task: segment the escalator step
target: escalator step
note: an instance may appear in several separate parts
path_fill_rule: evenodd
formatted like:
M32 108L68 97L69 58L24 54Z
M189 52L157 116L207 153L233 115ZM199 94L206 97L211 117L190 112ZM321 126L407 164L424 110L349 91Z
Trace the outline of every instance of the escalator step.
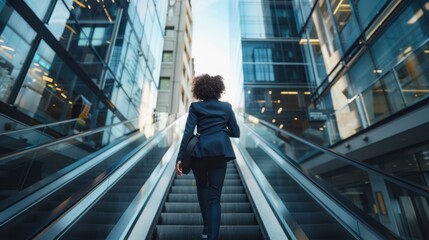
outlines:
M239 173L229 173L225 176L225 180L228 179L240 179L239 175L237 174ZM193 174L191 172L190 174L181 176L182 177L175 178L178 179L190 179L194 180L195 179Z
M171 193L197 193L197 188L192 186L172 186L171 191ZM222 193L244 193L244 187L240 186L224 186L222 189Z
M174 193L170 193L167 198L168 203L169 202L197 202L197 194L184 194ZM221 201L222 203L227 202L244 202L248 201L247 198L246 194L222 194L221 197Z
M165 208L164 212L171 213L179 213L183 212L190 213L200 213L200 209L199 204L195 202L196 203L189 202L185 203L166 202L165 204ZM252 209L250 203L246 202L239 202L235 203L222 203L221 208L222 213L251 213Z
M158 224L167 225L203 225L202 217L200 213L161 213L160 220ZM221 213L221 225L256 225L257 223L255 217L253 213Z
M157 226L156 233L157 239L163 239L186 240L195 240L193 239L201 240L202 226L196 226L176 225L172 226L166 225ZM220 228L219 239L226 240L235 240L239 239L254 240L258 240L262 239L260 230L258 225L253 225L247 226L243 225L241 226L221 226Z
M193 179L175 179L173 185L174 186L196 186L195 180ZM224 182L224 186L242 186L242 184L241 180L237 179L225 179Z

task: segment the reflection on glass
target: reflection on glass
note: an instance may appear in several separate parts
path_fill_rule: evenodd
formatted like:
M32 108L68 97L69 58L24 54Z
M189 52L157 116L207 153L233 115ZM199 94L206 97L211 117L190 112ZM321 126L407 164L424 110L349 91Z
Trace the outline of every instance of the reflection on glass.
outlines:
M414 18L415 15L422 11L418 2L414 1L403 11L371 46L371 50L373 54L375 62L380 70L387 72L399 62L406 58L408 55L424 43L428 39L429 25L424 17Z
M398 78L401 85L401 90L405 98L406 104L410 105L419 101L425 98L429 95L429 43L427 43L416 52L412 54L408 57L394 69L397 71Z
M270 1L263 1L259 0L257 1L240 1L241 33L243 38L275 38L279 37L286 38L296 36L297 34L295 23L295 19L293 11L288 2Z
M301 39L299 44L306 45L311 45L312 47L318 73L317 79L318 83L325 79L326 75L331 72L341 59L341 56L339 44L338 35L335 31L333 24L334 21L331 19L327 8L326 1L319 1L314 10L310 20L307 34L310 39Z
M359 28L357 22L352 13L352 9L350 5L350 0L332 0L330 2L333 13L338 30L340 34L341 40L343 44L344 49L348 49L351 45L356 39L359 34Z
M353 0L352 2L354 3L356 8L356 12L358 16L363 29L365 29L372 20L387 1L388 0L376 0L378 1L370 0Z
M38 17L42 20L43 20L46 13L49 8L49 5L56 1L46 0L42 1L38 0L25 0L25 2Z
M363 125L359 113L357 105L358 97L348 104L334 113L334 119L336 129L339 135L340 139L344 139L348 137L353 135L363 128Z
M9 4L0 2L0 11L2 15L0 19L0 101L6 102L10 95L16 79L20 72L23 64L24 63L30 49L30 45L34 39L35 35L35 31L17 14Z
M95 82L100 84L103 77L104 66L103 61L107 61L109 56L109 52L111 48L113 31L116 18L116 14L118 10L116 5L110 1L93 1L89 2L69 1L67 6L62 1L58 1L54 9L49 21L48 27L61 43L69 52L84 68L90 76Z
M76 94L70 87L74 85L76 81L76 77L72 72L55 54L52 50L45 42L41 42L38 50L34 57L20 92L17 98L16 103L19 108L30 116L44 120L41 122L49 122L69 118L68 114Z
M367 88L377 77L378 72L379 73L374 66L373 62L369 53L370 52L365 52L362 56L361 55L357 61L352 65L348 73L349 73L350 80L352 89L357 93L361 92L362 90Z
M403 108L405 104L401 96L400 90L396 80L392 72L388 72L390 73L386 75L369 88L362 92L363 101L367 112L370 125L382 119Z

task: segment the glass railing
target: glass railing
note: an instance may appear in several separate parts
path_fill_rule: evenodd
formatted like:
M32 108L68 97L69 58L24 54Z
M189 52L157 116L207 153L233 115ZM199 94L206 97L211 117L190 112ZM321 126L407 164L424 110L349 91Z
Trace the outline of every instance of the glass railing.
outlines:
M109 126L102 127L80 133L54 141L50 141L41 145L10 154L0 158L0 210L5 208L17 201L46 185L80 165L88 161L93 157L100 153L98 149L109 148L116 144L120 143L120 139L139 130L139 125L141 131L150 129L151 134L141 134L140 139L149 139L164 128L166 124L160 124L160 122L168 123L174 121L176 117L175 115L162 115L157 122L146 122L142 125L139 118L115 123Z
M428 189L417 186L358 161L350 159L331 150L316 145L284 130L273 127L268 123L248 115L241 115L243 125L242 130L243 134L239 141L241 146L251 152L260 148L261 141L265 146L270 146L283 161L291 164L338 203L356 216L361 222L365 222L390 239L398 236L402 239L428 239L429 231L426 226L429 222L429 193ZM281 177L281 173L269 174L278 170L279 165L275 162L269 170L268 165L260 166L266 171L265 177L277 178ZM267 179L277 183L280 179ZM306 161L302 163L303 155Z
M333 110L323 110L327 118L326 122L330 145L332 145L355 134L359 130L368 127L386 118L399 111L416 104L428 98L429 94L429 80L428 76L429 72L428 56L429 50L429 41L426 42L413 51L409 53L400 62L390 69L384 70L381 76L352 100L343 107Z
M25 231L20 232L21 239L32 239L50 224L55 224L54 220L71 213L73 218L78 218L81 213L97 217L102 216L106 224L100 227L110 227L116 223L132 201L134 197L151 192L145 188L145 192L141 189L159 163L165 164L164 153L172 146L176 146L186 119L182 117L175 121L177 116L164 116L168 118L161 117L158 122L141 128L151 128L153 134L147 137L142 129L138 134L116 141L106 147L108 150L126 141L131 141L128 145L118 149L97 163L93 163L81 171L77 169L71 172L72 176L63 176L62 179L66 180L59 188L55 189L38 201L32 201L26 210L0 222L0 236L12 239L15 233L19 231L25 222ZM92 201L98 201L102 202L96 207L76 213L76 205L80 210L83 205L93 206ZM70 226L62 225L63 231ZM104 192L113 192L113 197ZM50 227L49 231L57 229ZM163 120L166 124L161 123Z
M14 129L8 131L0 132L0 156L4 156L10 153L33 147L50 142L54 141L58 138L68 136L75 134L73 131L79 119L69 119L59 122L52 123L46 124L41 124L33 126L25 126L12 120L10 121L5 121L5 128L9 128Z

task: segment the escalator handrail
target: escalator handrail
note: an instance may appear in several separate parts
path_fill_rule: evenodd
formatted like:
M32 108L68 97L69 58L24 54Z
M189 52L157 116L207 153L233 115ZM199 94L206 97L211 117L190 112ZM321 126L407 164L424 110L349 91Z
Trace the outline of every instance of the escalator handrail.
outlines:
M378 175L383 177L384 179L394 183L410 191L420 194L429 199L429 189L416 185L415 185L403 180L400 178L382 170L373 167L368 164L362 162L357 160L352 159L342 154L331 149L320 146L313 143L283 129L280 129L265 121L248 114L244 114L250 116L256 119L260 122L265 126L275 131L283 133L296 140L320 151L334 156L338 159L365 171L374 173ZM276 150L278 153L278 149L273 149Z
M12 158L38 150L44 148L71 140L73 140L80 137L84 137L93 134L103 131L106 129L119 125L124 124L122 125L128 124L134 121L138 121L141 117L139 117L132 119L123 121L106 126L99 127L94 129L90 130L70 136L65 137L57 140L56 141L47 143L27 149L26 149L0 157L0 163L9 159ZM174 119L177 119L181 116L175 115L174 114ZM165 118L169 118L173 115L169 115ZM136 130L138 129L133 129Z
M135 119L127 120L123 121L106 126L99 127L94 129L90 130L70 136L65 137L52 142L47 143L27 149L26 149L0 157L0 163L9 159L25 154L44 148L68 141L73 140L77 138L83 137L103 131L107 129L118 125L127 124L134 121L138 121L140 119L138 118L133 118Z
M34 130L39 128L50 127L58 125L66 124L67 123L76 121L80 118L76 118L74 119L69 119L58 122L44 124L40 124L25 128L17 129L10 131L1 132L0 135L1 136L5 135L9 135L19 133L21 132Z
M76 193L70 198L78 198L82 192L86 192L86 194L75 204L64 214L63 214L48 226L45 226L45 230L40 233L40 234L34 238L38 240L40 235L45 235L40 239L45 239L46 235L49 236L56 235L62 232L67 228L67 224L64 224L65 221L69 224L76 223L81 216L72 212L74 211L82 213L86 212L86 209L92 207L94 202L101 198L108 190L96 192L95 189L99 188L104 182L109 181L108 185L113 186L123 175L126 172L134 166L124 166L124 164L141 153L159 140L163 136L165 136L168 131L177 124L180 123L181 119L187 117L183 115L181 116L177 116L173 122L169 124L154 136L154 138L149 139L135 149L119 160L115 164L108 168L101 174L97 178L91 185L83 187L80 191L80 193ZM115 177L112 176L119 170L125 172ZM49 213L49 216L58 210L56 209ZM47 239L52 238L48 236ZM80 209L78 211L74 209ZM85 200L89 199L89 201Z
M359 222L366 223L366 227L373 229L379 234L387 239L397 239L399 238L382 224L366 214L361 213L357 207L352 203L344 200L343 196L337 192L328 188L319 181L321 180L311 175L303 168L299 164L288 157L283 155L279 150L271 145L263 138L257 134L254 130L247 126L246 126L260 141L270 149L274 151L277 155L283 159L286 159L289 164L294 167L303 175L335 201L350 213L357 219L362 220Z

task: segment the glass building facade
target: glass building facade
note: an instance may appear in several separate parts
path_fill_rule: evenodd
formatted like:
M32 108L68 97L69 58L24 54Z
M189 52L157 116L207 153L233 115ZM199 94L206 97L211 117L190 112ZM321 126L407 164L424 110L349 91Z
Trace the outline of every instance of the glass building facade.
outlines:
M293 8L292 1L286 1L240 0L238 9L240 18L241 41L242 71L244 90L244 111L277 126L300 134L307 126L306 110L310 103L310 94L308 87L304 61L299 42L295 13Z
M406 109L426 99L429 94L428 67L428 48L429 25L428 18L429 2L425 0L405 1L372 1L339 0L335 1L294 1L298 24L301 30L300 37L300 43L307 59L308 72L312 83L316 88L312 95L313 111L326 119L327 132L329 140L327 144L331 145L346 139L402 110Z
M0 111L13 118L19 115L24 123L49 123L74 118L72 108L77 102L82 101L90 105L89 115L91 128L151 114L156 103L156 94L158 86L165 25L168 1L106 0L60 0L38 1L34 0L16 1L0 0Z

